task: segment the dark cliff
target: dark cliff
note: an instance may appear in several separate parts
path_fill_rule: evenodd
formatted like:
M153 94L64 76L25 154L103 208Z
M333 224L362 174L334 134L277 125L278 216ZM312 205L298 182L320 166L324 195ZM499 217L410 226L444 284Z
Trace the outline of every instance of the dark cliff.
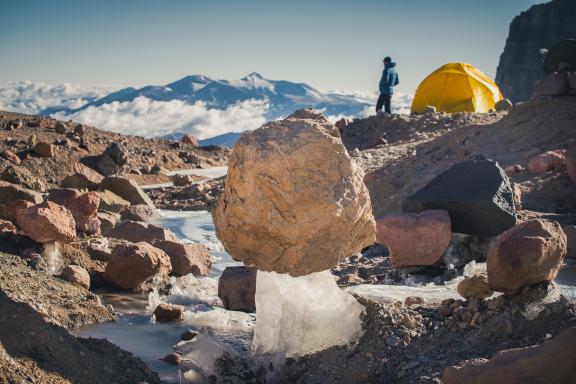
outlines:
M542 58L539 52L542 48L550 49L558 41L568 38L576 38L576 0L554 0L546 4L534 5L528 10L515 17L511 24L508 38L497 69L496 81L505 96L514 102L527 100L531 97L533 83L543 77Z

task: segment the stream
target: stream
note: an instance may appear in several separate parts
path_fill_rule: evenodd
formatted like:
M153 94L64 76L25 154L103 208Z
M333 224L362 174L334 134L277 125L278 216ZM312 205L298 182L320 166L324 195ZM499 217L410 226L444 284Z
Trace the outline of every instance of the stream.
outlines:
M104 293L100 294L103 304L112 304L118 315L118 320L78 329L75 333L83 337L105 338L143 360L152 370L158 373L164 383L183 383L182 373L177 366L168 364L159 359L171 352L174 345L180 342L182 333L187 330L201 331L202 327L210 327L216 339L224 345L244 356L249 354L256 315L224 310L217 295L218 285L218 278L226 267L241 264L232 260L216 237L214 224L210 213L206 211L182 211L159 210L160 217L155 220L154 224L170 229L183 241L205 243L210 250L213 264L209 275L204 277L195 277L191 275L179 278L172 278L173 287L168 297L162 297L155 292L148 294L122 293ZM349 291L364 297L383 302L402 301L408 296L420 296L428 300L437 301L450 297L457 298L456 286L461 277L443 286L414 286L362 285L350 288ZM168 302L185 306L185 320L177 323L155 323L151 317L151 313L159 302ZM555 281L566 295L576 300L576 260L568 260ZM217 177L226 172L225 169L213 169L204 176Z

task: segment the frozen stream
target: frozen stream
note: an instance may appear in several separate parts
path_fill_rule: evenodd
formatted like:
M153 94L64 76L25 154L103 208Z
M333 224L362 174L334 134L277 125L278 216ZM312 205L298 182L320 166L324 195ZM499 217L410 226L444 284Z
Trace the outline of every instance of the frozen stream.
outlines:
M169 297L161 297L153 293L149 295L124 293L120 294L101 294L102 301L106 304L112 304L119 314L118 320L78 330L77 335L87 337L105 338L140 358L167 383L181 383L181 374L177 367L158 360L172 351L172 347L180 341L180 335L188 329L197 330L207 326L212 329L218 341L227 347L242 354L247 354L252 340L255 316L244 313L224 310L217 294L218 277L227 266L237 265L225 251L215 235L215 230L210 213L205 211L183 212L161 210L157 224L170 229L181 239L185 241L205 243L210 248L213 261L213 265L209 276L196 278L191 275L173 280L174 286ZM457 280L445 286L423 286L417 287L374 285L362 285L348 289L353 293L381 302L402 301L407 296L420 296L431 301L438 301L448 297L458 297L455 289ZM185 320L180 323L155 323L151 321L151 312L160 301L180 304L186 307ZM576 262L570 261L558 276L557 282L567 295L576 300Z

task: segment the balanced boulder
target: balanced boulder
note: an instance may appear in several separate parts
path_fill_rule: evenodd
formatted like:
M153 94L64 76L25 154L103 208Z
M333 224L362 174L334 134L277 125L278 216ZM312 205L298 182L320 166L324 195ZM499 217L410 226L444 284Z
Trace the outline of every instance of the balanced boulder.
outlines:
M134 205L144 204L154 209L154 205L150 198L146 194L135 182L127 178L117 176L119 177L108 177L104 178L100 186L101 190L108 190L119 196Z
M455 165L435 178L425 187L408 198L403 207L404 212L419 212L432 209L442 209L449 212L452 225L452 232L461 233L482 237L493 237L512 227L516 222L516 210L514 202L514 196L511 184L503 169L493 160L480 158L465 161Z
M451 232L450 216L447 211L439 210L431 210L416 214L390 214L376 220L376 233L377 241L389 248L391 261L396 267L433 265L439 261L450 244Z
M256 311L255 304L256 282L257 270L254 268L248 268L244 266L234 266L232 267L226 267L219 279L218 284L218 295L226 309L231 310L252 313Z
M212 264L210 255L207 247L203 244L196 243L188 244L184 244L179 242L167 240L154 242L154 246L161 249L170 257L172 268L172 275L177 276L184 276L191 273L195 276L207 275L209 273Z
M554 280L562 266L562 263L567 251L567 238L559 224L555 222L541 219L534 219L520 224L505 232L500 236L490 250L487 259L488 283L492 289L507 294L516 294L521 288L534 284Z
M375 237L375 225L368 192L363 182L363 172L350 158L337 129L320 114L310 110L299 110L285 120L271 122L256 130L242 135L236 144L229 159L225 190L213 212L217 235L230 255L235 259L262 270L300 276L329 269L345 258L357 253L366 246L373 244Z
M161 250L143 242L133 244L121 244L115 247L112 253L104 273L104 279L124 289L134 289L144 282L158 274L168 276L171 271L171 266L169 257Z
M50 201L45 202L25 209L18 210L16 220L19 227L25 235L40 243L55 241L61 241L65 242L72 241L76 236L75 221L70 211L66 208Z

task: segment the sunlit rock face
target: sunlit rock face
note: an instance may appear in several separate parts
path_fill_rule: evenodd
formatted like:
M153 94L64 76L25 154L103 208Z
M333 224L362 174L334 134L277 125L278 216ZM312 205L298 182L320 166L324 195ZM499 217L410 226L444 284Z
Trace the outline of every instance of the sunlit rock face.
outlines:
M320 114L310 110L299 110L284 120L271 122L256 130L242 135L236 145L230 158L225 190L213 212L218 237L233 258L250 266L256 266L259 270L286 273L296 277L326 270L334 266L342 259L357 253L363 248L375 242L375 225L368 192L363 182L363 172L350 158L341 140L338 130Z

